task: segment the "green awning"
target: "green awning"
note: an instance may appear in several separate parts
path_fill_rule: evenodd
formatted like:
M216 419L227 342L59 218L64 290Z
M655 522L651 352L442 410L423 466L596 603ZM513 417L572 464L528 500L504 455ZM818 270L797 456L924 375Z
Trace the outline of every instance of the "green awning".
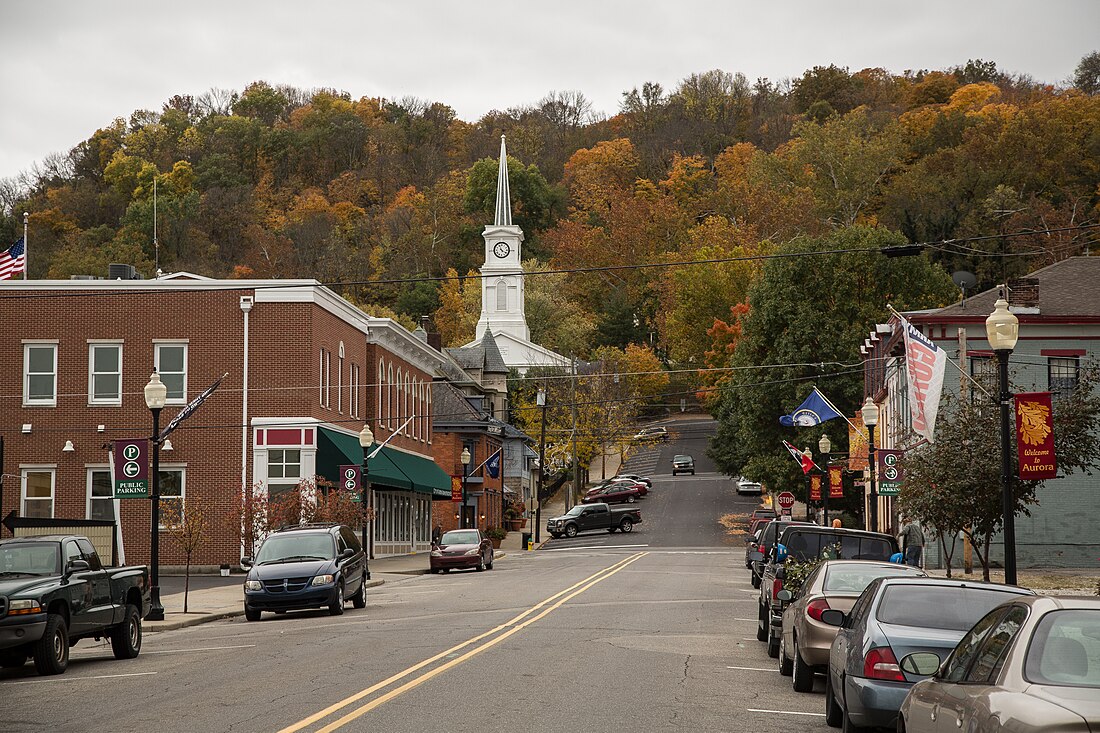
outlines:
M450 477L433 461L384 446L369 462L369 478L372 484L382 486L450 497ZM362 465L363 451L356 435L351 435L320 426L318 432L317 473L338 485L340 481L339 465ZM373 452L375 445L367 452Z

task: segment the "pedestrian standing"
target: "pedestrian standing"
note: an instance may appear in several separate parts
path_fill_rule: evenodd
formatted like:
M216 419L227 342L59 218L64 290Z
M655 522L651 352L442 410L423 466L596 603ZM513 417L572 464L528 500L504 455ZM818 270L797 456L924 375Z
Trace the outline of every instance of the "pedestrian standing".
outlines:
M433 530L431 537L431 541L432 545L440 545L443 532L442 530L442 526L437 524Z
M903 526L898 536L903 551L906 564L915 567L921 567L923 556L923 550L925 542L923 531L918 521L910 517L904 517Z
M841 519L835 517L832 521L832 527L835 528L840 528L842 527L842 523Z

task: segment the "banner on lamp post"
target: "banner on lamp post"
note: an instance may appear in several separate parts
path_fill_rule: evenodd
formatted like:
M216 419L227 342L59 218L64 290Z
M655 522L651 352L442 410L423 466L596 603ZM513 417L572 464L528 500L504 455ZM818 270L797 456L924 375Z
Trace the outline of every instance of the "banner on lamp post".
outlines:
M114 498L146 498L150 497L149 484L150 477L149 454L149 439L127 439L114 441Z
M809 497L811 501L821 501L821 491L822 477L818 473L810 476L810 495Z
M1050 392L1036 392L1034 393L1017 393L1014 398L1015 405L1018 459L1018 477L1023 480L1035 480L1057 478L1057 464L1055 452L1051 396Z
M842 482L843 468L840 466L829 466L829 498L843 498L843 487Z
M865 471L868 466L868 431L862 420L862 414L857 410L849 425L849 447L848 470L853 471Z
M462 490L462 477L458 476L451 476L451 487L452 491L451 498L451 502L460 503L463 501Z
M353 464L339 466L340 476L340 485L343 490L350 492L360 492L361 488L361 466ZM360 497L356 496L352 499L358 501Z

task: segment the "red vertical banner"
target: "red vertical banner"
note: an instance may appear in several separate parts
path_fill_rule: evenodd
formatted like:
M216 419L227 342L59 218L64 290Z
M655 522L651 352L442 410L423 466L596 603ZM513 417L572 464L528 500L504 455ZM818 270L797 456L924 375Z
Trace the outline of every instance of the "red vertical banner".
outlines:
M452 502L459 503L463 502L462 481L462 476L451 476L451 485L452 493L451 498Z
M1055 452L1051 396L1050 392L1017 393L1014 399L1015 405L1018 463L1018 477L1023 480L1034 480L1057 478L1057 464Z
M829 466L829 498L843 498L842 470L842 466Z
M821 490L822 478L820 474L813 474L810 478L810 501L821 501Z

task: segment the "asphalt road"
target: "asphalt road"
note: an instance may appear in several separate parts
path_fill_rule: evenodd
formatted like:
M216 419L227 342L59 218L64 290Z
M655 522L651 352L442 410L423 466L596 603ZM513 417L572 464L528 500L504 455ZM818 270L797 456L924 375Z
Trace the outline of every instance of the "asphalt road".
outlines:
M137 660L114 661L108 647L83 642L73 649L73 662L64 676L40 678L30 668L0 671L3 731L411 731L669 731L825 731L821 682L814 694L795 694L755 638L756 602L739 544L730 545L718 517L752 507L753 500L737 500L729 481L705 472L701 449L696 451L697 476L656 476L654 491L640 504L647 521L630 535L600 533L550 543L545 550L506 557L493 571L410 576L372 590L366 609L331 618L325 613L290 614L251 624L238 619L148 636ZM687 445L661 445L658 463L675 452Z

